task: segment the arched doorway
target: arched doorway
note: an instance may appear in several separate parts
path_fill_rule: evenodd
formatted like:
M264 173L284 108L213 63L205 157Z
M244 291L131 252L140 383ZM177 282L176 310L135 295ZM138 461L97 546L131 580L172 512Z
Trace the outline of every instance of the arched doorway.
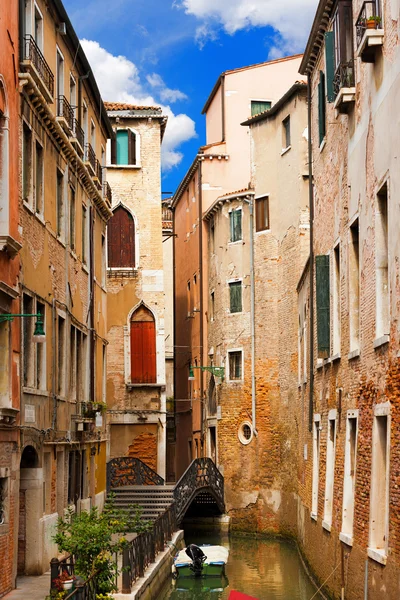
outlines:
M156 355L156 331L154 315L143 304L132 314L130 326L131 372L131 383L157 383Z
M39 557L40 556L39 545L40 541L39 536L38 523L43 511L41 512L43 500L43 476L38 454L36 450L31 444L25 447L21 457L20 468L19 516L18 543L18 564L17 571L18 575L36 575L42 573Z

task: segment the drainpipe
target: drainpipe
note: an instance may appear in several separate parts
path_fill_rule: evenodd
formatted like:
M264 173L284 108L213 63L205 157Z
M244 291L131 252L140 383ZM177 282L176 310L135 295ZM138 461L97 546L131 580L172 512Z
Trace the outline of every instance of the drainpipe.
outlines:
M54 432L57 424L57 402L56 379L56 358L57 354L56 347L56 332L57 320L56 305L56 301L53 297L52 304L52 363L52 389L53 407L52 422L51 427Z
M314 250L313 246L314 236L314 200L313 177L312 146L312 121L311 98L311 76L309 72L307 77L308 83L308 151L309 173L309 203L310 225L310 340L309 345L310 349L309 370L309 377L310 381L309 392L309 431L312 432L313 420L314 374L314 323L315 319L314 312Z
M222 142L225 142L226 129L225 120L225 75L222 76L221 87L221 107L222 129Z
M90 236L89 234L90 254L90 275L89 279L90 285L89 323L90 337L89 335L90 345L90 377L89 398L91 402L95 402L95 348L94 346L95 342L94 319L94 211L91 205L89 215L90 215L89 226Z
M199 161L198 170L198 181L199 203L199 263L200 285L200 361L200 365L204 365L203 358L204 343L203 304L203 258L202 254L203 250L203 232L202 209L202 161ZM203 414L203 401L204 385L203 378L204 378L202 370L200 370L200 430L201 434L200 445L203 441L203 453L200 446L200 453L203 454L204 450L204 434L203 427L204 423Z

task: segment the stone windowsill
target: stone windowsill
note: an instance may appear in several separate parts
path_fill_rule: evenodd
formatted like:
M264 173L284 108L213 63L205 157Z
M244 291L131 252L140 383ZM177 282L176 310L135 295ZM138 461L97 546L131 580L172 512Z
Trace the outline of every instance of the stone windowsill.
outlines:
M310 515L311 519L315 521L316 523L317 521L317 513L311 511Z
M48 397L50 394L47 390L43 390L26 386L25 385L22 389L23 393L26 394L40 396Z
M291 150L291 145L290 145L285 148L283 148L281 152L281 156L285 155L285 154Z
M380 348L382 346L389 343L390 338L389 334L386 334L374 340L373 345L374 349Z
M347 545L352 547L353 545L353 536L340 532L339 537L340 541L341 541Z
M331 532L332 524L325 520L322 521L322 526L326 531L330 533Z
M319 148L320 152L322 152L326 145L326 138L325 136L320 144Z
M126 383L126 386L128 390L142 388L159 388L163 391L166 387L166 383Z
M341 359L341 353L339 352L337 353L330 358L330 362L332 362L332 363L337 361Z
M386 565L387 559L387 554L385 550L381 549L367 548L368 557L377 562L383 565Z
M358 348L356 348L348 354L348 360L353 360L351 359L359 358L360 356L360 349Z

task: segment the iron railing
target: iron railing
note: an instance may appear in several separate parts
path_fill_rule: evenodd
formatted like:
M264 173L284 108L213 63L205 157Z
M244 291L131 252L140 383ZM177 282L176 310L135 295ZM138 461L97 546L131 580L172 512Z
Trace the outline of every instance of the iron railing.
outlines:
M173 219L173 214L172 210L168 207L166 206L162 206L162 221L172 221Z
M85 147L85 162L89 163L92 168L94 174L96 171L96 156L94 151L93 148L89 142Z
M335 74L333 82L334 95L336 96L342 88L354 87L355 83L354 68L354 61L352 58L349 62L345 63L340 63L337 68Z
M95 167L95 171L96 175L95 175L99 182L100 186L101 189L102 185L102 166L99 160L97 159L96 158Z
M130 485L164 485L164 479L139 459L131 457L120 457L110 460L107 464L107 491L113 488Z
M73 135L83 152L84 148L84 132L77 119L74 120Z
M146 569L155 559L158 553L164 550L168 541L171 540L174 532L177 528L175 509L174 504L155 520L152 531L141 533L125 547L123 551L122 572L122 593L130 593L133 584L139 577L143 577Z
M374 29L379 28L381 20L381 15L380 4L379 0L367 0L363 2L358 18L356 22L356 29L357 47L361 46L360 45L366 30L369 28ZM376 16L378 18L375 20L371 19Z
M203 457L194 460L182 476L176 485L174 491L174 497L176 508L176 519L179 524L184 516L187 509L195 497L201 492L208 491L214 498L221 513L225 512L224 497L224 478L214 463L211 458Z
M106 200L111 207L112 201L112 191L110 186L108 182L106 180L103 184L103 195Z
M48 91L53 97L54 91L54 76L49 66L32 35L24 36L24 60L30 60L37 71Z
M57 98L57 116L65 119L67 123L70 130L73 130L74 124L74 110L71 106L67 99L63 94Z
M75 585L73 590L66 596L65 596L64 600L96 600L97 596L97 589L96 574L95 574L85 581L81 583L79 582Z

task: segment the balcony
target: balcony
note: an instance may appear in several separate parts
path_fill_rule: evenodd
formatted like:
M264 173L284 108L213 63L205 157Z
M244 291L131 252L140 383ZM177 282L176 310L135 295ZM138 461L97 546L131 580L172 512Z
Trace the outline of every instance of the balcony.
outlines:
M103 196L110 209L112 205L112 193L111 188L108 182L106 180L103 184Z
M96 186L100 191L102 188L102 167L100 163L96 158L95 161L95 174L93 178L93 180L96 185Z
M336 70L333 82L333 88L335 96L334 108L340 113L347 114L355 101L355 86L354 65L354 61L353 59L348 62L339 64Z
M96 156L94 151L93 148L89 142L85 147L85 157L84 162L91 172L92 176L96 176Z
M57 98L57 120L69 136L74 126L74 111L65 96L61 96Z
M80 156L83 156L84 152L84 132L77 119L74 119L73 127L71 130L71 142L74 144L75 148Z
M42 53L31 35L26 36L24 36L23 59L21 65L24 71L30 74L48 103L53 103L54 85L54 76Z
M381 27L380 6L378 0L366 0L363 4L356 23L357 55L361 58L362 62L371 63L375 62L375 58L376 54L383 45L384 35L384 31Z

